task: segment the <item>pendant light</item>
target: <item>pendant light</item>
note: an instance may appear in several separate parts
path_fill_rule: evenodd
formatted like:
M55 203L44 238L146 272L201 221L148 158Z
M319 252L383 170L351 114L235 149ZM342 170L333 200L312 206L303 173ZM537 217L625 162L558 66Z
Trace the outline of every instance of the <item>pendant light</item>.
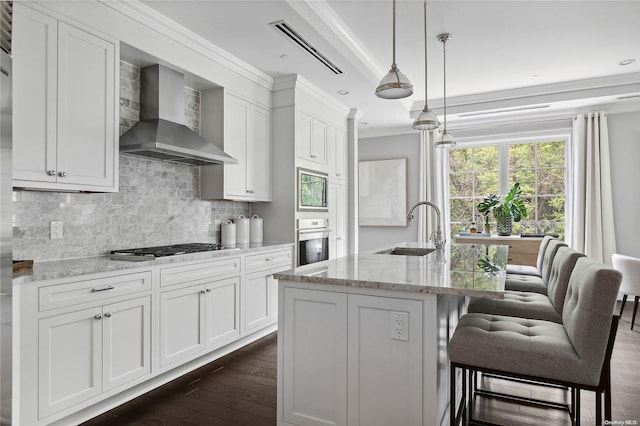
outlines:
M434 114L428 106L427 74L427 0L424 0L424 36L425 76L424 82L425 88L425 103L424 108L417 118L412 127L417 130L430 130L437 129L439 125L438 117Z
M393 0L393 62L390 70L382 79L376 89L376 96L385 99L398 99L407 97L413 94L413 86L405 75L401 73L396 64L396 39L395 35L396 19L396 0Z
M443 43L443 76L444 88L443 97L444 101L443 105L444 121L444 127L442 132L439 137L435 142L435 146L440 147L451 147L456 145L454 138L447 131L446 103L446 42L451 39L451 33L443 33L438 35L438 40Z

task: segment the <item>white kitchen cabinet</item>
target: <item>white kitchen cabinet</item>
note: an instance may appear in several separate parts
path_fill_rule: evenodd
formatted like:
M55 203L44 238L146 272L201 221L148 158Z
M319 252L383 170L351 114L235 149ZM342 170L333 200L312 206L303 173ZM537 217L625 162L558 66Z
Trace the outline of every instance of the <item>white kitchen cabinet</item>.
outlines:
M292 268L292 250L281 250L276 252L271 252L248 256L245 258L246 272L242 294L243 329L243 333L248 333L277 322L278 305L277 300L278 282L273 278L273 274Z
M119 44L116 40L89 32L41 13L18 2L15 6L13 41L14 90L13 135L14 187L68 191L114 192L118 191L118 144Z
M160 358L160 367L167 367L195 357L202 353L216 349L235 340L240 336L239 299L240 280L239 276L222 279L217 279L213 276L205 283L163 292L160 295L160 345L161 349Z
M280 323L279 342L282 346L282 357L279 356L278 368L283 385L284 392L282 396L282 419L289 425L347 425L347 349L348 345L347 326L347 294L294 288L285 288L283 292L283 306L285 321ZM402 424L394 422L389 424Z
M239 162L235 164L202 166L201 171L202 199L225 199L247 201L271 201L271 174L270 111L262 107L228 93L221 89L213 89L203 92L202 99L203 118L202 123L202 136L212 141Z
M204 351L205 345L205 302L204 295L206 290L204 285L198 285L160 293L160 366L165 367L193 357Z
M348 203L346 187L342 185L330 183L328 196L329 200L329 226L330 230L329 237L329 258L332 259L345 256L347 253L347 215Z
M328 125L323 121L301 111L296 111L296 123L295 127L296 131L295 137L296 143L296 157L303 160L307 160L318 165L325 166L319 171L323 171L328 164Z
M39 418L43 418L133 380L150 374L150 342L151 338L150 327L150 296L130 300L45 318L39 320L38 345Z
M422 371L423 344L422 337L422 305L421 301L352 294L348 294L348 301L348 413L348 425L422 425L423 392ZM393 336L395 327L402 327L406 337L399 339ZM395 325L395 317L404 316L401 326Z
M346 178L347 162L347 153L346 136L345 132L338 129L332 126L329 126L328 141L329 139L329 174L330 182L335 182L344 183Z
M231 278L219 280L207 285L205 297L206 325L206 335L207 347L210 351L240 338L240 315L239 311L240 301L240 277L233 277Z

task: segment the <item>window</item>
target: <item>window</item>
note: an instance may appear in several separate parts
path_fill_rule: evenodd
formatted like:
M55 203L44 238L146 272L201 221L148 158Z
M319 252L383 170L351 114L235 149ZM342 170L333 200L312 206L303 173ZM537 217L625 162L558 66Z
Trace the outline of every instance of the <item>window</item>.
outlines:
M513 233L556 233L563 237L565 229L566 171L566 140L553 140L534 142L508 142L486 145L460 146L449 150L451 231L453 235L469 229L471 222L481 225L485 221L477 209L477 204L489 193L506 194L515 182L520 183L527 208L528 218L518 223L514 223ZM490 215L490 223L495 227L495 219Z

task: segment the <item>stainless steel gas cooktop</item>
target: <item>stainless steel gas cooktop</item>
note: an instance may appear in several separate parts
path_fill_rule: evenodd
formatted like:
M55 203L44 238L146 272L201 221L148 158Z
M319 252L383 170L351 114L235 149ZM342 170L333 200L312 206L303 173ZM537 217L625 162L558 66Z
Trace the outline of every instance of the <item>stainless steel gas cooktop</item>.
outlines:
M162 257L187 254L201 252L221 250L239 250L236 248L231 248L225 247L219 244L203 243L190 243L186 244L181 244L162 246L139 248L116 250L111 250L110 255L112 260L122 260L137 261L152 260L158 257Z

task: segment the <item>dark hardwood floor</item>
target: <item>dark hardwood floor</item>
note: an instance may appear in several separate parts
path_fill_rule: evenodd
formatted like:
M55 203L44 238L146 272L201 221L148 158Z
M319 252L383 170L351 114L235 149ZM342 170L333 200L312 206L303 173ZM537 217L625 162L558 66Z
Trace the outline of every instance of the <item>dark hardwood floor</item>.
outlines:
M85 426L164 425L176 426L185 425L239 425L256 426L276 424L276 334L274 333L231 354L209 364L87 422ZM613 418L623 425L640 425L640 323L630 330L631 309L626 308L617 333L613 354L612 367L612 387ZM483 397L476 397L474 417L502 425L559 425L571 425L566 411L540 408ZM563 401L564 395L561 391L487 378L484 384L490 388L540 398L552 398L557 401ZM592 392L582 392L581 399L582 410L581 425L594 425L594 397Z

